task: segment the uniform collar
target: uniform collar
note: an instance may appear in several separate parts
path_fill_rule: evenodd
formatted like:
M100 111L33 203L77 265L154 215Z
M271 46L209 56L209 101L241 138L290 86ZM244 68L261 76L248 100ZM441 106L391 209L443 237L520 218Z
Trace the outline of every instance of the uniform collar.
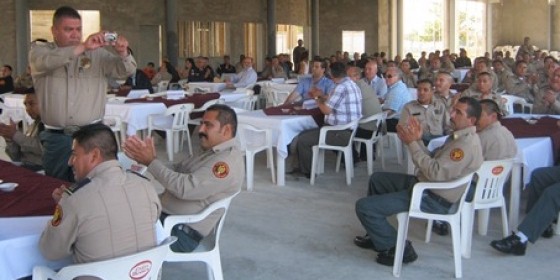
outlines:
M237 143L234 137L231 139L226 141L213 147L212 146L212 151L216 153L217 153L224 150L232 148L237 146Z
M468 127L458 131L453 132L453 136L452 134L454 140L458 139L464 136L469 134L473 134L476 133L476 127L474 126L470 126Z
M93 178L104 172L109 169L114 168L112 167L117 167L121 168L120 163L116 160L109 160L99 164L90 171L87 175L88 178Z

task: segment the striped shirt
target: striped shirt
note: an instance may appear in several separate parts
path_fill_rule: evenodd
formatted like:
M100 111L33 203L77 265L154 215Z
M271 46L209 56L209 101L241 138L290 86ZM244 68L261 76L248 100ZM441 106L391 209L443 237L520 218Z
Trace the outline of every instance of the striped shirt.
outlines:
M336 84L327 101L326 105L331 108L332 112L325 116L325 124L332 125L339 125L346 124L362 117L361 92L358 86L350 78L346 77Z

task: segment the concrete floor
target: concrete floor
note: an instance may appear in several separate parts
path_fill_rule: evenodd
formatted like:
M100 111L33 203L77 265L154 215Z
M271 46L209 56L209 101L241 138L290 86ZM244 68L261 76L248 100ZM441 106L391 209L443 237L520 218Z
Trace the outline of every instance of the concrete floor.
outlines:
M355 201L365 195L368 177L365 162L357 163L351 187L345 184L344 172L334 173L334 155L327 155L326 173L319 176L314 186L310 185L308 179L286 175L286 186L280 187L272 184L269 172L266 168L265 154L257 155L254 192L242 191L233 201L226 219L221 241L221 259L225 279L261 279L265 280L310 279L392 279L392 268L375 263L376 252L356 247L352 242L355 235L363 235L364 231L355 215L354 208ZM552 239L541 239L535 244L529 244L526 257L504 256L488 246L491 240L502 238L499 210L492 210L488 236L473 235L472 258L462 259L464 279L557 279L558 251L560 244L560 237L556 236ZM409 237L419 257L417 261L403 267L401 279L448 279L454 277L454 271L451 238L433 235L431 243L424 243L425 221L412 220L409 229ZM207 279L205 266L201 263L174 263L164 264L162 279ZM405 171L397 163L393 153L388 152L387 171ZM166 161L165 144L161 139L158 143L158 157ZM380 163L375 162L375 171L381 171ZM184 155L177 155L177 161ZM193 145L197 147L197 138Z

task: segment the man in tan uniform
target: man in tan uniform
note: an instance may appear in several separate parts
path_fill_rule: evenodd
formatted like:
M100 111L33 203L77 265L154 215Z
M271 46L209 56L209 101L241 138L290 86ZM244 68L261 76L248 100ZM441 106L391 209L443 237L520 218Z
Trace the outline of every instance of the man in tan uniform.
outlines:
M515 157L517 153L517 145L511 132L505 127L501 125L500 121L502 114L498 104L494 100L485 99L480 101L481 107L482 109L481 116L477 125L477 132L479 136L482 147L483 156L485 161L506 159Z
M110 128L102 124L91 124L83 127L73 134L72 155L68 163L73 169L77 183L69 188L63 186L53 191L53 197L58 204L52 219L47 225L40 239L40 250L47 259L61 259L71 255L75 263L83 263L109 259L145 250L156 245L157 240L155 226L161 211L161 204L153 187L148 180L138 175L126 172L116 159L118 148L114 134Z
M533 108L533 114L551 114L560 115L560 68L557 68L549 78L549 83L548 87L544 87L538 91L535 97Z
M111 41L105 41L104 32L93 33L82 43L82 25L80 16L76 10L70 7L62 7L57 9L53 17L52 31L54 42L50 43L36 42L32 45L29 56L32 77L39 102L45 129L40 135L44 150L43 157L43 164L47 175L66 180L74 180L71 171L66 164L70 156L71 150L71 134L81 126L101 121L104 115L107 86L107 77L120 78L125 79L136 72L136 62L127 50L128 42L122 35Z
M418 170L417 176L396 173L382 172L376 172L370 178L368 196L356 201L356 212L360 221L367 231L367 236L358 236L355 240L356 246L373 248L378 251L377 262L384 265L393 266L397 233L386 218L401 212L408 211L410 203L411 190L417 182L441 182L453 180L459 178L475 171L479 168L483 161L481 145L477 134L475 125L479 118L481 109L479 102L472 98L460 98L454 106L450 116L455 130L442 147L430 154L420 140L423 134L421 125L413 116L406 125L397 125L398 136L407 146L413 161ZM438 213L448 213L454 203L458 201L467 186L450 190L434 190L427 192L422 202L423 207L429 212ZM410 242L407 241L402 262L407 263L417 260L417 256Z
M538 87L537 84L538 80L537 76L533 75L528 76L527 72L528 66L526 62L522 61L518 61L515 65L514 75L510 75L504 82L504 87L507 93L508 94L515 95L524 98L529 102L532 103L534 99L534 93L538 91Z
M243 182L245 173L242 155L237 146L235 139L237 124L236 114L231 108L225 105L218 104L209 107L204 114L199 131L201 146L204 151L201 155L193 158L188 158L175 166L173 170L166 167L156 156L153 141L150 137L143 141L134 135L125 142L124 149L127 155L142 164L148 166L148 171L161 183L165 190L161 197L163 207L162 220L168 215L194 214L198 213L214 202L230 196L239 191ZM171 246L172 250L178 252L188 252L194 250L202 238L208 235L218 222L223 212L215 213L199 223L175 226L171 235L177 235L179 240Z
M420 123L422 127L423 133L421 140L427 145L431 139L437 138L449 133L450 131L449 114L445 104L442 99L434 97L432 82L427 79L418 81L417 86L418 99L407 103L404 107L400 117L399 124L406 126L408 120L412 117L416 118Z
M451 86L454 82L454 78L450 73L444 72L439 72L436 76L434 83L435 89L435 96L441 99L446 105L446 108L449 112L452 108L453 102L453 94L450 89Z

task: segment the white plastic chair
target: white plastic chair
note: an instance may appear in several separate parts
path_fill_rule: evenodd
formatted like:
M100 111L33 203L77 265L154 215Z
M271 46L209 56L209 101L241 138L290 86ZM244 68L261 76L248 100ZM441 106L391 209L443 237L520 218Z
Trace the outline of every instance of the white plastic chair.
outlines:
M380 124L382 123L385 113L380 113L373 115L366 118L362 118L359 122L359 124L363 124L370 123L374 122L374 126L378 129L373 132L371 138L362 138L355 136L353 141L355 142L355 149L360 150L361 143L366 146L367 161L367 165L368 175L371 175L373 172L373 145L379 141L381 143L377 145L377 149L383 158L382 138L383 140L382 134L379 130ZM385 169L384 160L382 160L382 168Z
M249 95L247 96L246 96L236 100L232 103L231 102L231 107L234 107L248 111L253 111L255 107L255 105L258 99L258 95Z
M148 116L148 135L151 135L153 130L166 131L166 141L168 157L170 161L173 161L174 153L182 149L184 137L188 138L187 139L189 151L189 156L193 154L191 139L188 130L188 124L189 116L195 105L191 103L187 103L183 104L179 104L169 107L164 114L153 114Z
M505 160L485 161L476 173L478 176L475 193L472 202L465 202L462 211L462 231L461 236L462 240L463 254L464 258L470 258L471 252L472 234L475 210L479 210L478 221L478 231L480 235L486 235L487 231L489 216L489 209L494 208L501 207L503 237L508 237L508 225L505 200L503 194L503 187L511 171L513 164L513 159Z
M144 175L147 170L147 166L140 164L135 161L131 159L122 152L119 152L117 155L118 160L120 164L125 170L129 170L137 173L141 175Z
M221 263L219 242L222 229L231 201L239 192L231 196L213 203L198 214L190 215L173 215L167 216L163 223L164 233L170 236L172 228L177 224L195 223L203 220L218 209L224 209L224 213L210 235L203 238L198 246L193 252L183 253L179 253L169 250L165 260L167 262L205 262L208 275L208 279L223 280L223 275Z
M310 178L310 184L314 185L316 174L323 173L324 167L324 150L330 150L337 151L336 170L338 173L340 166L341 153L344 153L346 176L346 181L347 185L351 185L351 179L354 175L353 164L352 146L354 137L359 120L355 120L347 124L331 126L325 126L321 127L318 145L313 146L313 154ZM343 130L352 130L349 140L346 146L338 146L328 145L326 142L326 136L329 131L341 131Z
M97 277L101 279L157 279L159 271L166 256L168 251L168 247L178 239L173 236L169 236L158 246L145 251L140 252L126 256L95 262L72 265L62 268L58 273L47 267L39 266L34 267L32 276L33 280L45 280L49 279L56 280L66 280L73 279L80 276L88 276Z
M103 124L104 124L110 127L111 129L115 134L118 146L118 149L121 150L121 144L126 140L125 131L123 127L123 123L121 117L117 115L105 115L103 119Z
M407 237L409 220L411 218L418 218L422 219L447 221L450 225L452 238L455 269L455 278L462 278L461 257L461 240L460 236L461 232L461 211L464 203L465 197L471 182L473 173L471 173L463 177L449 182L423 182L415 184L413 189L410 207L409 211L397 214L398 228L398 233L393 270L394 277L400 277L402 266L403 255ZM451 214L436 214L424 212L421 209L422 197L425 190L436 189L451 189L466 186L466 187L459 201L459 204L456 212ZM431 227L428 229L431 231Z
M276 183L273 155L272 132L270 129L258 129L250 124L239 123L237 129L237 133L241 149L244 152L246 161L246 170L247 190L251 192L253 188L254 162L255 154L260 152L266 150L267 154L267 167L270 168L273 183Z
M195 113L202 113L206 111L209 106L216 104L223 104L225 100L221 99L212 99L214 100L210 100L205 103L199 108L193 109L190 114ZM191 119L189 117L188 124L197 126L201 124L201 122L202 118L199 118Z
M157 93L158 93L166 91L169 84L169 81L166 80L158 82L157 87Z
M508 110L508 114L513 114L514 112L514 104L520 104L522 107L522 112L520 113L525 113L525 108L529 109L529 114L533 113L532 112L533 104L528 103L524 98L518 96L506 94L500 96L506 100L506 109Z

